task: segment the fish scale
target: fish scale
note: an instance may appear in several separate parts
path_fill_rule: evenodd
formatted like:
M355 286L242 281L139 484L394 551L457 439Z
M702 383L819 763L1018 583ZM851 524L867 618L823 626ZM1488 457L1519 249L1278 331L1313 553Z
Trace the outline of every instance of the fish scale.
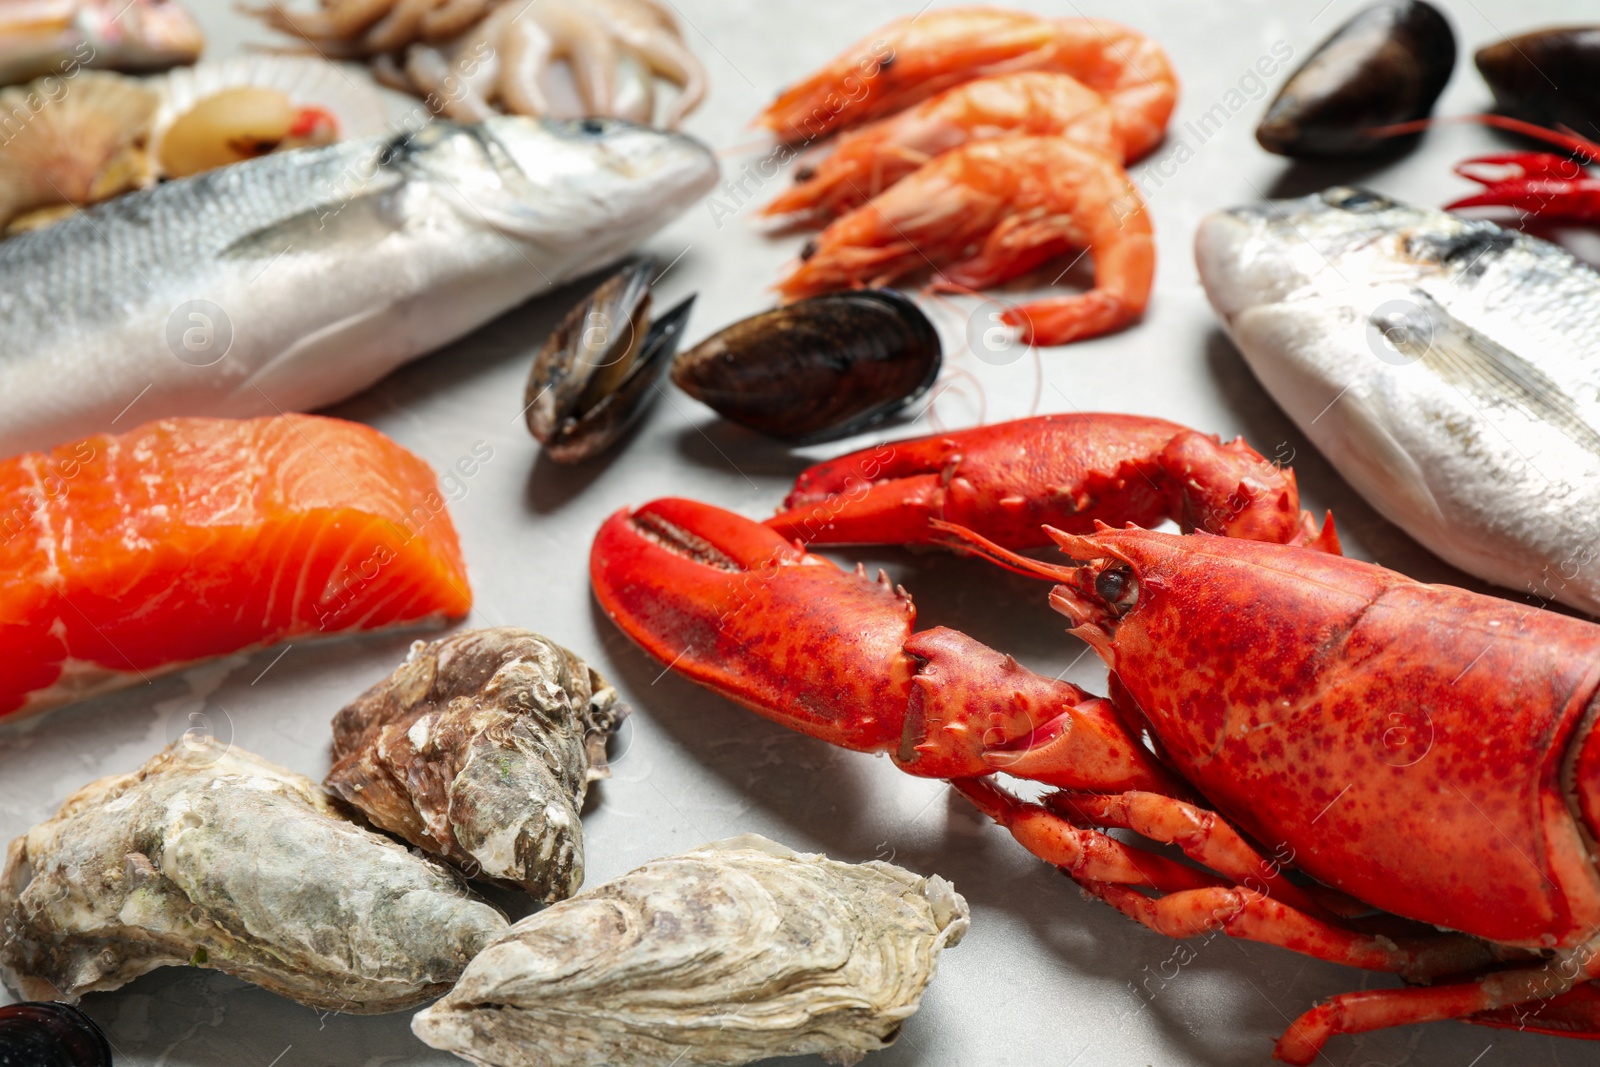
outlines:
M619 258L709 190L718 168L708 148L688 137L607 119L564 122L500 116L474 126L435 121L416 133L276 154L107 201L51 227L0 244L0 457L44 448L164 416L244 417L320 408L351 396L410 359L448 343L528 298Z
M1336 188L1305 198L1220 213L1203 221L1195 243L1201 280L1224 325L1263 385L1348 481L1380 512L1445 560L1476 576L1546 602L1552 599L1600 615L1600 345L1593 332L1593 308L1600 305L1600 275L1555 245L1493 224L1410 207L1362 190Z

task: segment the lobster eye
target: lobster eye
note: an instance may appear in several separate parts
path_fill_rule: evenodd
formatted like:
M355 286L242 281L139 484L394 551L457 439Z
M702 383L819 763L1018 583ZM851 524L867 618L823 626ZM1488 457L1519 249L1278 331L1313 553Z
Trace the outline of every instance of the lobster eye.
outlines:
M1099 597L1114 614L1120 617L1136 605L1138 596L1138 581L1128 566L1120 565L1103 571L1095 578L1095 592Z

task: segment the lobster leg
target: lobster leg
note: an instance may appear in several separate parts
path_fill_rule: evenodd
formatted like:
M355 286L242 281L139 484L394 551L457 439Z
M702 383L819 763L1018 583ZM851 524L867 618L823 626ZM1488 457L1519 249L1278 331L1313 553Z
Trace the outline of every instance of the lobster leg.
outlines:
M1080 829L1041 806L1021 802L986 779L970 778L953 780L951 784L985 813L1007 828L1020 844L1034 855L1059 868L1081 884L1135 885L1167 893L1178 893L1220 887L1224 884L1214 877L1142 849L1132 847L1097 831Z
M1373 990L1340 995L1325 1001L1296 1019L1278 1043L1274 1056L1287 1063L1299 1065L1311 1064L1331 1036L1424 1022L1465 1018L1563 995L1579 983L1593 981L1600 973L1600 943L1595 942L1561 954L1548 965L1493 972L1469 982L1423 988Z
M1272 944L1336 963L1419 979L1474 970L1497 960L1487 944L1471 937L1444 935L1403 940L1353 932L1257 889L1230 885L1214 878L1199 887L1179 887L1173 879L1100 878L1094 865L1078 859L1076 851L1063 855L1049 847L1072 825L1039 805L1027 803L984 780L961 780L952 784L985 813L1007 828L1028 850L1057 866L1095 896L1154 931L1178 939L1220 932L1232 937ZM1156 840L1173 841L1155 821L1144 821ZM1156 889L1166 895L1151 899L1132 887ZM1276 895L1296 888L1282 883L1272 889ZM1054 817L1060 823L1047 831L1039 825ZM1137 797L1131 802L1135 809L1152 805ZM1139 849L1139 857L1160 858ZM1319 914L1321 908L1298 896Z
M1489 155L1466 160L1454 168L1456 173L1484 186L1484 191L1447 204L1446 210L1474 207L1508 207L1539 219L1587 222L1600 218L1600 180L1590 177L1581 163L1569 158L1542 152L1514 152Z
M1155 793L1132 791L1110 796L1059 793L1045 800L1048 807L1076 823L1129 829L1155 841L1179 847L1185 855L1242 887L1268 892L1273 898L1314 916L1329 919L1334 917L1300 888L1284 878L1282 864L1269 861L1247 843L1237 830L1215 813L1174 798Z
M1044 416L881 445L813 466L800 474L781 511L766 524L787 538L810 543L929 543L938 539L929 522L938 519L963 525L1006 547L1016 549L1050 544L1043 526L1090 534L1098 522L1153 527L1170 518L1185 528L1247 539L1311 545L1337 554L1339 546L1330 521L1320 532L1309 513L1301 511L1294 472L1273 465L1239 439L1228 444L1165 420L1126 415L1081 413Z
M1469 1021L1479 1025L1568 1036L1600 1039L1600 984L1589 982L1574 987L1566 993L1546 1000L1530 1001L1484 1013L1474 1014Z

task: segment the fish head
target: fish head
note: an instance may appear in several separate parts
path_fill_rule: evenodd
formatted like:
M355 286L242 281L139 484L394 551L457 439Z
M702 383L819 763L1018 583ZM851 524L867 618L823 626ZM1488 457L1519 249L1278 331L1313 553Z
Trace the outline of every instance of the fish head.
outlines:
M692 137L612 119L553 120L516 116L497 116L470 127L438 122L409 138L413 158L463 201L468 212L510 236L544 246L592 250L594 265L611 260L671 220L711 188L719 173L712 151Z
M121 41L117 63L127 69L163 69L174 65L192 63L198 59L204 47L204 36L194 17L175 0L134 0L129 4L107 5L120 29L107 39Z
M1248 308L1279 302L1290 295L1316 289L1335 290L1353 276L1368 277L1392 273L1402 262L1416 258L1407 249L1408 237L1440 214L1421 211L1369 190L1340 186L1298 199L1265 202L1219 212L1204 219L1196 232L1196 259L1201 281L1214 308L1228 324Z

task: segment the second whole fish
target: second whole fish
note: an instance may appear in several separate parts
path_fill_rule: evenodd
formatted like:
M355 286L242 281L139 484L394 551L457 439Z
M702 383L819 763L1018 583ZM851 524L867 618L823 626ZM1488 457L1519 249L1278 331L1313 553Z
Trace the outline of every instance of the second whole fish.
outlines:
M718 170L710 151L694 139L613 120L553 121L500 116L476 125L435 122L414 133L275 155L131 194L0 246L0 457L176 414L240 417L317 409L355 394L406 361L453 340L526 299L615 260L664 225L711 187Z
M156 71L196 61L204 45L204 36L193 16L175 0L3 0L0 4L0 85L10 85L49 74L69 79L83 66L134 72Z
M1447 562L1541 604L1553 600L1600 615L1600 344L1595 331L1600 275L1555 245L1488 222L1407 206L1366 190L1338 187L1300 199L1239 208L1204 219L1196 238L1197 267L1208 297L1254 374L1343 476L1381 513Z

